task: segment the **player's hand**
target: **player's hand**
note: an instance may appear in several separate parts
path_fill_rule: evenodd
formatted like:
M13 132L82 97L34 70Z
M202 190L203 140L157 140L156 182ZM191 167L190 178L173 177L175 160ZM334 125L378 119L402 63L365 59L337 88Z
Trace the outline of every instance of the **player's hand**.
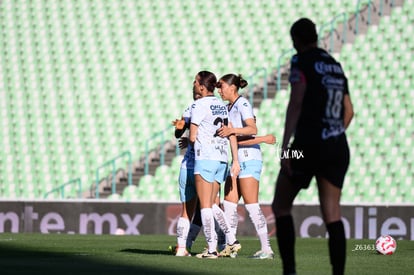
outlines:
M240 165L238 161L233 161L230 172L231 172L231 176L234 178L237 178L240 172Z
M267 144L275 144L276 142L276 137L274 135L270 134L266 135L263 137L266 139L263 141Z
M183 119L177 119L174 121L172 121L172 123L175 127L177 130L181 130L184 129L185 125L185 120Z
M233 134L231 128L228 127L223 125L220 129L217 130L217 135L221 137L227 137Z
M180 149L184 149L188 147L189 141L190 140L186 137L181 137L179 140L179 147Z

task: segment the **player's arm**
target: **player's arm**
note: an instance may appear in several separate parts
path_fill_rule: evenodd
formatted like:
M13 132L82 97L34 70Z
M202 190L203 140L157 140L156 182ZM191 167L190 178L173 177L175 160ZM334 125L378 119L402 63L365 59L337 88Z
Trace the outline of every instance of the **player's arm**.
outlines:
M184 118L182 117L181 119L177 119L174 121L172 121L172 125L175 126L175 131L174 133L176 138L180 138L184 133L187 128L188 128Z
M301 113L301 109L303 100L305 94L306 86L305 82L299 81L301 82L295 82L291 84L291 90L290 99L288 104L286 116L285 121L284 134L282 144L282 150L286 150L288 146L290 139L295 131L299 117Z
M237 136L238 144L239 145L245 145L245 146L258 144L262 143L271 144L275 144L276 140L276 138L275 136L271 134L268 134L264 136Z
M198 128L198 125L197 125L193 123L191 123L190 127L190 131L189 140L191 144L195 144L194 143L196 140Z
M244 121L246 125L245 127L241 128L234 128L228 127L224 125L217 131L218 135L222 137L227 137L231 135L256 135L257 133L257 127L254 118L249 118Z
M239 174L240 170L240 166L238 158L238 146L237 139L235 135L230 135L229 138L231 151L232 157L232 162L231 173L232 177L237 177ZM230 123L230 127L231 129L231 125Z
M353 105L352 104L349 94L345 94L344 97L344 125L345 129L347 129L354 115Z

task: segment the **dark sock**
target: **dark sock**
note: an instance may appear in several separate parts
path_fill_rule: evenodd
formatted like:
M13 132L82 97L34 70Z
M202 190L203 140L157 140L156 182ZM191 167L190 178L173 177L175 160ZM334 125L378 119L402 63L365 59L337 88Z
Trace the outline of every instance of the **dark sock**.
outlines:
M201 227L202 226L201 215L199 201L196 206L195 213L193 218L192 223Z
M276 218L276 233L279 250L281 256L283 267L283 274L290 274L295 273L295 254L294 256L295 250L294 248L295 244L295 233L293 219L292 215L289 215Z
M346 241L344 227L343 223L340 219L339 221L333 222L326 225L329 236L329 241L328 243L329 247L330 261L332 266L332 270L334 275L344 275L346 256Z

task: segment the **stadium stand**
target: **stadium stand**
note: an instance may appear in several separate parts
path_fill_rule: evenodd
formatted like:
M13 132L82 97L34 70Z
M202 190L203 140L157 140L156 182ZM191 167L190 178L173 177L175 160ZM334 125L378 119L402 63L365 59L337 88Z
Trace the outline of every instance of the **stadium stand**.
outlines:
M292 18L303 16L315 18L318 24L326 22L335 15L343 12L350 14L370 1L282 1L276 5L275 1L220 1L216 0L196 1L163 0L159 1L48 1L44 0L22 1L4 0L0 6L1 36L0 106L2 111L0 128L1 146L4 150L0 155L1 179L0 198L43 198L47 192L79 178L86 197L95 180L95 171L103 163L128 150L134 158L134 168L147 152L158 147L161 142L151 139L167 128L165 139L172 139L172 129L168 128L170 121L179 116L190 101L191 84L195 73L201 69L208 69L217 73L238 72L248 75L257 68L264 67L270 71L275 68L280 53L291 47L288 31ZM352 95L357 113L355 121L349 130L354 156L343 200L351 202L408 202L413 196L413 109L412 55L414 42L412 38L413 16L410 12L414 7L413 0L405 0L403 7L394 7L392 16L384 16L378 26L370 26L366 35L359 35L355 42L344 46L339 56L349 75ZM113 195L112 199L178 200L177 183L179 156L172 165L158 168L153 175L146 175L124 190L121 196ZM272 133L281 138L286 103L288 99L287 90L280 90L274 99L265 99L257 110L259 134ZM264 145L265 162L260 196L264 202L270 201L273 194L277 148ZM311 188L299 197L299 201L312 202L316 200L315 190ZM79 191L76 184L69 184L65 189L65 197L76 197ZM46 198L60 198L59 193L51 193Z

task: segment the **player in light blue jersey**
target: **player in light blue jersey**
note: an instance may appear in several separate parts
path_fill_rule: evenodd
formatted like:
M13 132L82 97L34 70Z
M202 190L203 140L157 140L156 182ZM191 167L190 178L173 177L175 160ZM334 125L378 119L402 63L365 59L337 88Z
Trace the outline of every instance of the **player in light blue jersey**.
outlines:
M246 209L255 228L261 243L261 249L252 256L252 258L259 259L273 259L274 255L269 242L267 223L258 202L259 184L262 167L262 155L259 143L250 142L247 146L239 143L238 154L241 169L237 180L229 176L226 181L225 194L223 205L227 217L230 222L230 228L235 235L237 231L238 219L237 207L240 197L243 197ZM241 138L254 136L258 133L252 107L248 100L237 93L240 88L244 88L248 83L239 75L231 74L227 74L220 79L217 85L219 89L219 93L223 100L229 101L228 108L230 121L233 127L222 126L218 133L222 137L234 135ZM229 256L230 251L224 250L221 253L222 256Z
M201 211L201 217L208 248L205 252L197 255L200 258L205 258L214 259L218 257L217 248L217 235L215 231L215 219L225 234L228 245L234 249L231 251L237 253L241 246L236 239L234 234L229 230L229 224L224 213L221 208L216 205L215 201L220 188L220 184L224 183L227 175L228 149L229 145L231 149L233 164L230 170L234 176L238 175L240 169L237 152L237 140L235 136L225 137L220 137L217 132L223 125L230 126L228 122L228 112L224 103L213 95L217 80L213 73L206 71L201 71L196 76L193 84L195 91L201 94L202 98L194 102L191 112L190 142L194 144L195 158L194 172L197 194L199 199Z
M193 242L201 228L201 221L199 215L199 209L196 210L197 200L194 176L194 161L195 157L193 145L187 142L187 138L182 136L189 127L191 120L191 110L192 104L185 109L181 119L173 121L173 125L175 126L175 137L180 138L179 145L181 149L188 148L181 163L179 178L179 183L180 199L182 203L182 211L177 223L177 246L175 250L175 256L191 256L190 251ZM193 88L193 97L194 101L202 97L198 94Z

